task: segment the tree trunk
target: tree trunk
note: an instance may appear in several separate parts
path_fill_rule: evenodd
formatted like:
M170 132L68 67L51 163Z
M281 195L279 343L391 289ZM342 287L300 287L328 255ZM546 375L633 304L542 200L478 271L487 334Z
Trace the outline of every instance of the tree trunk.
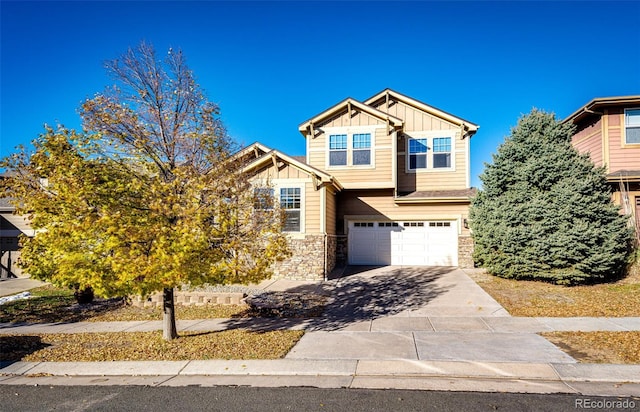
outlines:
M176 323L175 315L174 294L174 288L165 288L163 291L163 340L170 340L174 339L178 337Z

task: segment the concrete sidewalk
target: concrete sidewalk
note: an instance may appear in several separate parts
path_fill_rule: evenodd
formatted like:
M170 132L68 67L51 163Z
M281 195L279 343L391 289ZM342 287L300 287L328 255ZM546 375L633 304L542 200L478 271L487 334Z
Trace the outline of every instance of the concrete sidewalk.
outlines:
M252 330L305 329L305 335L283 360L272 360L153 362L44 362L40 363L18 362L0 364L0 384L33 384L114 385L123 384L158 385L204 385L298 386L528 392L545 393L557 392L609 396L640 396L640 365L603 365L581 364L540 336L538 332L592 330L625 331L640 330L640 318L513 318L462 271L451 268L423 268L388 267L366 270L326 282L267 281L260 285L261 289L322 293L331 297L323 317L306 319L243 318L178 321L179 331L212 331L240 328ZM127 332L161 330L161 321L135 322L88 322L30 325L0 324L0 342L4 334L67 333L118 331Z

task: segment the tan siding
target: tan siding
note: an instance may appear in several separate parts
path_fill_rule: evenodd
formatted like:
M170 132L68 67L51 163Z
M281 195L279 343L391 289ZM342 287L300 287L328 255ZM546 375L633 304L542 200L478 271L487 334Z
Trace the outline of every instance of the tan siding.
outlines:
M388 113L405 121L404 130L408 132L414 131L437 130L443 130L458 129L459 127L451 123L413 107L400 102L393 103L388 109L383 99L374 107L379 110Z
M387 132L386 127L375 129L374 144L372 158L374 163L372 167L352 166L333 168L328 167L327 162L327 145L326 141L327 137L327 133L322 133L312 140L310 145L309 160L310 165L319 169L326 171L336 178L344 185L351 188L366 188L370 187L372 183L377 184L385 183L387 187L393 187L392 160L392 138Z
M321 215L320 206L320 191L314 189L313 183L305 183L305 190L304 200L305 210L305 226L304 233L320 233L320 213Z
M404 204L400 205L395 204L393 197L393 192L389 190L355 190L340 193L338 200L338 218L340 222L344 222L345 216L360 217L360 218L369 217L373 219L408 220L464 219L468 218L469 204L455 204L449 203L433 204L411 205Z
M317 125L317 127L338 127L359 126L363 126L380 124L384 124L384 122L365 113L358 111L353 115L349 116L345 109L345 111L341 113L329 120Z
M256 173L252 179L259 179L264 182L268 182L274 179L300 179L309 177L305 172L301 171L297 168L287 165L286 165L278 170L277 171L271 162L268 166L266 166L257 173Z
M326 187L326 230L327 234L336 234L336 199L337 197L335 191L330 187Z
M457 135L451 140L455 147L453 155L455 160L455 171L434 171L432 170L415 172L407 172L406 153L407 147L406 138L400 139L398 150L401 154L398 155L398 191L402 192L406 192L430 190L463 189L467 187L467 169L466 142Z

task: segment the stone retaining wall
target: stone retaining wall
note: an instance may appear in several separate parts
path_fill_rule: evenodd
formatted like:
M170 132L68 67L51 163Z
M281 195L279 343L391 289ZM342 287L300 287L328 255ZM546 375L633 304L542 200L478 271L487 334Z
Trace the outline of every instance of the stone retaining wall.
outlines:
M245 294L237 292L236 293L220 292L200 292L176 291L174 294L174 304L184 306L201 306L218 304L225 305L237 305L242 304ZM160 291L144 299L139 296L131 297L131 305L138 307L162 307L163 301L163 295Z

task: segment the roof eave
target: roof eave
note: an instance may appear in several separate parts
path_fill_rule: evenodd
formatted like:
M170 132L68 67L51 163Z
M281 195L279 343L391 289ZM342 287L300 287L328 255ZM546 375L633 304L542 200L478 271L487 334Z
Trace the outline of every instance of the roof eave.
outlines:
M311 126L320 122L325 119L334 115L345 108L344 107L350 104L360 110L380 119L380 120L388 122L395 127L402 127L405 122L401 119L378 110L352 98L347 98L335 105L299 125L298 129L300 133L307 137L309 134Z
M597 110L603 107L610 106L618 106L636 104L640 104L640 95L630 95L628 96L619 96L595 98L574 112L562 121L562 123L566 123L570 121L574 123L586 116L592 114L601 114L599 113L593 113Z
M256 159L243 167L241 172L245 173L250 171L272 161L274 155L275 156L280 159L302 171L318 178L321 182L333 185L336 189L341 190L343 189L342 185L332 176L326 173L314 168L311 166L298 161L295 159L287 155L276 150L271 150L271 151Z

